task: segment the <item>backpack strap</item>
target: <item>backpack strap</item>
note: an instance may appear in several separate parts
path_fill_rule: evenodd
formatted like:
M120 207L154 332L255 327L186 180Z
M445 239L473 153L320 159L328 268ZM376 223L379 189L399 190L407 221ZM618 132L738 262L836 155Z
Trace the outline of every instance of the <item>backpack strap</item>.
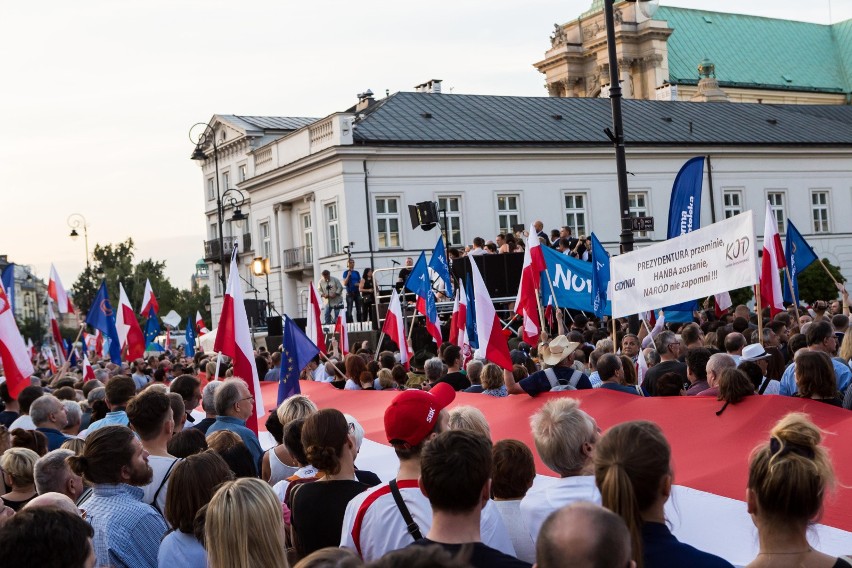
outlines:
M177 463L183 459L181 458L177 458L172 462L158 488L153 497L152 502L152 506L162 515L164 515L164 512L160 510L159 506L157 505L157 501L158 497L169 478L172 470Z
M579 382L582 376L581 372L575 369L573 372L571 377L568 383L569 386L576 390Z
M554 389L560 385L559 381L552 367L548 367L548 368L544 370L545 375L550 383L551 389Z
M393 479L388 483L395 502L406 524L406 529L415 541L423 539L423 537L419 527L413 518L408 508L403 499L397 483L396 479Z
M762 395L765 391L770 383L770 378L766 377L760 386L758 390L758 394Z

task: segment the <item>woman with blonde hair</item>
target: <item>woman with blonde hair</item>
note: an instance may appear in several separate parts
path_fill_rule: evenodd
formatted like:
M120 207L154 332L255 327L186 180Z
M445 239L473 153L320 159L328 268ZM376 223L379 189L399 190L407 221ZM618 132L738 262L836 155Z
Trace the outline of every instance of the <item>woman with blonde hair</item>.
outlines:
M748 511L758 532L759 553L747 568L771 567L775 568L800 567L851 568L848 562L817 551L808 542L807 533L809 526L819 518L826 493L834 486L834 472L828 453L821 444L822 432L804 413L789 413L770 430L770 440L754 449L750 461L746 496Z
M280 504L270 486L261 480L254 478L242 478L235 481L225 482L215 493L206 509L204 535L208 557L208 565L212 568L288 568L284 545L284 531Z
M491 440L491 434L489 425L485 416L482 411L473 406L458 406L451 409L448 414L448 430L467 430L479 433Z
M1 497L3 504L15 511L19 510L37 495L34 480L34 468L39 456L36 452L28 448L14 447L7 450L0 458L0 468L2 468L4 483L12 489Z
M664 506L671 493L673 478L671 463L671 449L659 426L649 421L633 421L620 424L609 430L596 445L594 460L595 482L601 494L603 506L613 511L624 519L631 535L633 558L639 568L650 568L676 566L687 566L695 568L732 568L727 561L678 541L666 525Z
M262 459L262 478L272 485L290 477L301 467L289 451L283 441L283 432L287 425L294 420L306 418L317 411L317 406L306 396L299 394L285 399L279 406L276 412L277 419L280 424L280 439L276 438L277 445L266 452Z
M483 389L482 394L497 397L508 397L508 390L504 380L504 372L501 367L493 363L489 363L483 367L480 378Z

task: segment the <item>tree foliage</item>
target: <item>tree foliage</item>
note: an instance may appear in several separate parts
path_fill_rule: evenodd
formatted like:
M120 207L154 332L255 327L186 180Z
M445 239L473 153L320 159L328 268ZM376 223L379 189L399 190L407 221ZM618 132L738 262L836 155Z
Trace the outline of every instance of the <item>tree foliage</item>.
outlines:
M82 273L72 287L75 303L85 317L94 299L102 281L106 281L108 295L114 308L119 305L119 282L122 285L142 327L144 327L144 318L137 313L142 307L142 302L146 280L150 280L151 285L159 305L159 313L162 317L174 309L185 323L187 316L192 316L194 321L195 312L200 310L205 318L210 318L204 307L209 298L209 291L206 286L194 293L189 290L176 288L164 275L167 262L150 259L144 259L134 264L135 246L132 239L128 239L118 244L96 245L93 253L94 263Z
M800 300L807 304L811 304L818 300L832 300L838 298L838 291L834 283L818 261L813 263L804 270L799 273L798 278L799 294ZM827 259L822 259L825 265L832 274L837 282L844 283L846 280L841 273L839 268L830 263Z

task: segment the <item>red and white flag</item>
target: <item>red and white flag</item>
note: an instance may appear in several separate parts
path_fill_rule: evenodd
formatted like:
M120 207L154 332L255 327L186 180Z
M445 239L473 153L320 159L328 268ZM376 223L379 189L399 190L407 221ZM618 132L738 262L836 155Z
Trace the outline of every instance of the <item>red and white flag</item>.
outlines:
M83 358L83 376L84 382L96 379L93 367L91 365L87 353Z
M119 290L120 296L118 309L116 312L116 327L121 348L127 347L127 358L129 362L143 357L145 350L145 338L128 297L121 283L119 283Z
M527 244L525 251L520 284L515 303L515 312L522 317L522 340L531 345L537 345L540 336L541 326L538 309L537 291L540 285L540 274L546 267L539 240L536 234L532 233L526 240Z
M483 279L475 262L470 262L474 291L474 295L477 335L479 343L479 349L487 360L498 365L504 369L511 371L513 367L506 338L502 332L502 324L497 314Z
M144 291L140 313L143 317L147 317L152 307L154 311L157 315L159 312L159 306L156 297L153 292L149 279L146 279L146 283Z
M104 339L102 334L100 330L96 330L95 337L95 348L94 352L99 359L104 357L103 351Z
M48 319L49 317L51 332L52 336L57 349L57 353L61 363L63 363L67 356L64 349L64 343L60 331L59 325L52 307L53 303L51 300L48 300L47 305Z
M462 282L458 282L453 308L450 325L449 336L449 342L463 349L467 341L466 323L467 317L467 300L463 284Z
M0 356L9 393L12 398L16 400L21 390L30 385L30 377L34 371L30 354L18 329L10 302L4 289L0 288Z
M400 362L407 370L409 367L409 361L410 357L407 346L401 306L399 296L396 290L394 290L391 297L386 318L383 325L382 332L397 344L400 354Z
M312 281L309 288L309 300L307 314L306 334L311 341L316 345L322 354L327 355L327 349L324 332L322 325L322 314L318 295Z
M714 304L714 310L717 318L721 318L722 315L733 305L731 297L729 292L723 292L714 296L715 301Z
M60 314L74 313L73 305L63 286L58 274L53 264L51 264L50 277L48 287L48 296L53 299Z
M58 367L52 351L48 348L44 348L42 352L45 358L48 362L50 370L52 375L55 375L58 370Z
M770 204L767 200L763 244L763 251L760 282L760 293L763 305L770 307L771 317L784 310L780 275L778 271L786 266L785 259L777 226L776 218L771 209Z
M334 333L338 334L341 352L344 357L349 354L349 341L345 310L341 310L335 323Z
M637 383L640 387L643 384L644 378L648 370L647 361L645 357L644 349L640 349L637 359L636 367L637 375Z
M199 338L209 332L207 328L199 311L197 311L196 318L196 330Z
M36 352L35 347L31 339L29 338L28 337L26 345L32 359L36 358Z
M258 432L258 418L265 416L261 389L252 346L252 339L243 297L235 250L231 258L229 278L214 344L214 350L227 356L233 360L234 377L238 377L245 381L254 400L256 412L246 421L246 426L256 433Z

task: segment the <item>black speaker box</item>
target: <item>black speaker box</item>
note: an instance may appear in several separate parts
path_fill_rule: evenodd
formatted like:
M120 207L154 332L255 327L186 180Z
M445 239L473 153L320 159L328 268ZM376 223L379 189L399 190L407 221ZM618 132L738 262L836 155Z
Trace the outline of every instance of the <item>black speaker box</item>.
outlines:
M268 316L267 319L267 330L269 336L279 336L283 335L283 321L281 316Z

